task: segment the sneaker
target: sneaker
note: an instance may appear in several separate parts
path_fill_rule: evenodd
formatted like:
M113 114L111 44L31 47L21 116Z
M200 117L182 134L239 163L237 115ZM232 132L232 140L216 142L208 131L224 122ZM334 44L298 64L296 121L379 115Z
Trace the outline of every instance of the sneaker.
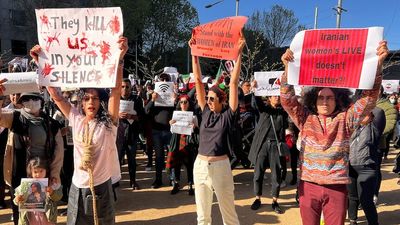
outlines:
M277 202L273 202L272 205L272 207L273 211L274 211L278 214L283 214L283 211Z
M286 181L282 181L280 185L280 188L285 188L287 185Z
M140 189L139 185L135 182L131 182L131 184L130 185L133 191L136 190L140 190Z
M261 204L261 203L260 199L255 199L251 206L251 209L254 210L258 210L260 208Z
M378 196L374 195L373 198L374 205L377 206L378 200Z
M350 225L357 225L357 221L351 220L350 221Z
M160 180L156 180L152 183L151 188L153 189L157 189L161 187L162 186L162 182Z

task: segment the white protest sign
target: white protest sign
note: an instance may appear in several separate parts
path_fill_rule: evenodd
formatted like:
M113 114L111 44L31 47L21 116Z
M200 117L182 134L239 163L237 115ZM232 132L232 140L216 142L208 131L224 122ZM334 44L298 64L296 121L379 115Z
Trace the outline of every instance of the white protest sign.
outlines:
M23 72L19 73L1 73L0 75L0 79L2 79L6 78L7 82L2 84L6 90L2 93L5 95L17 93L28 92L39 92L38 84L37 83L38 75L34 72Z
M137 115L137 113L134 109L134 101L120 100L120 105L119 112L123 112L133 115Z
M399 89L399 80L382 80L382 85L384 88L384 93L386 93L390 94L395 92L397 93Z
M67 87L115 87L116 75L118 68L120 51L118 41L123 32L123 23L121 9L118 7L110 8L92 8L58 9L36 9L36 15L39 45L43 48L39 56L39 84L44 86Z
M372 27L370 28L344 29L329 29L307 30L297 33L293 39L290 48L294 54L294 61L288 63L288 83L294 85L347 88L367 89L371 89L374 83L377 68L378 58L376 54L376 50L380 42L383 38L383 27Z
M173 88L174 83L172 82L156 82L154 91L158 94L158 97L155 102L155 106L171 107L174 106L174 86Z
M254 92L255 96L279 96L280 94L280 78L283 73L283 71L270 71L268 72L256 72L254 73L254 77L257 83L257 86Z
M170 129L172 133L182 134L187 135L191 135L191 134L193 130L193 112L189 111L174 111L173 114L172 120L173 120L177 121L175 123L171 125L171 129Z
M22 178L17 195L23 196L24 201L19 204L19 211L40 212L45 212L46 206L45 208L46 202L46 196L48 184L48 178Z

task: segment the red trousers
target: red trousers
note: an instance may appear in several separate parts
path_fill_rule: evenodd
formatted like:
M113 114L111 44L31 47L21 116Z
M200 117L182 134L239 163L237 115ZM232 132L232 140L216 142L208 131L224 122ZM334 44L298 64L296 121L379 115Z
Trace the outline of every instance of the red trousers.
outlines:
M299 185L299 191L300 211L302 219L303 225L320 225L321 212L323 212L324 217L325 225L344 225L347 207L347 189L345 184L329 185L320 185L304 181L301 181Z

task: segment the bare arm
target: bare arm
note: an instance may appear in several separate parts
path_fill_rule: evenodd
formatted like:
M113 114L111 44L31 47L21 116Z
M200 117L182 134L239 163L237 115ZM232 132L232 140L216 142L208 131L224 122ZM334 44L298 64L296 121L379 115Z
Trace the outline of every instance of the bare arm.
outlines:
M54 87L47 87L47 91L48 91L51 97L54 101L55 103L66 118L68 118L70 113L71 105L62 95L59 89L58 89ZM41 51L41 47L39 45L35 45L30 51L30 54L31 56L37 64L39 63L38 60L38 56Z
M119 62L116 80L116 85L113 89L112 87L109 100L108 109L109 113L114 124L117 124L119 117L119 108L120 104L121 90L123 71L123 60L124 56L128 49L128 39L125 37L121 37L118 41L120 50L121 50L119 58Z
M229 87L229 105L232 111L234 112L237 110L238 106L238 85L241 69L241 61L242 51L245 44L245 40L241 33L241 37L239 40L239 45L238 43L239 50L239 54L235 65L231 76Z

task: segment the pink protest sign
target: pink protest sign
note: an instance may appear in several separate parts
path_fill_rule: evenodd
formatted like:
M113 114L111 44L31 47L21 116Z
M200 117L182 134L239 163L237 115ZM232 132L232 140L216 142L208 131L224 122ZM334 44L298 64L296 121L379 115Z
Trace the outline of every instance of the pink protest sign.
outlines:
M240 37L240 33L248 18L243 16L236 16L234 17L229 17L198 26L194 28L192 33L195 43L191 49L191 54L196 56L219 59L236 60L239 54L238 43Z
M302 31L297 34L293 40L290 47L294 53L295 61L289 64L289 72L288 83L295 85L299 85L329 87L368 89L372 88L376 73L378 58L376 54L376 50L383 36L383 27L373 27L362 29L332 29L312 30Z
M39 58L39 84L44 86L67 87L114 87L120 51L117 42L119 38L123 33L123 21L120 7L114 7L110 8L87 8L65 9L36 9L36 15L39 45L43 48Z

